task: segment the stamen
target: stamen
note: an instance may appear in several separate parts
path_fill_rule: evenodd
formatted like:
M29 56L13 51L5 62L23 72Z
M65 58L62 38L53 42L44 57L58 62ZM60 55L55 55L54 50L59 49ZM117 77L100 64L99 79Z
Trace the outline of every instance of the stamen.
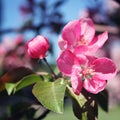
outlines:
M85 79L91 79L93 76L95 74L93 69L89 67L81 66L82 69L79 75L81 76L83 82Z
M78 41L77 45L86 45L87 43L86 38L85 40L84 36L81 36L79 41Z

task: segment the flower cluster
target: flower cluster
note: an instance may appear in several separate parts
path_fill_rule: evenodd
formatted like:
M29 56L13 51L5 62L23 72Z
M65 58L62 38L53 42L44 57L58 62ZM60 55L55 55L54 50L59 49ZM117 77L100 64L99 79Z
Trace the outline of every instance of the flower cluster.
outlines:
M95 36L95 30L94 25L91 19L89 18L82 18L82 19L69 22L63 29L62 34L58 41L59 46L61 50L61 52L57 60L57 65L59 69L62 73L70 78L71 85L73 90L76 95L79 95L82 89L83 88L84 88L89 92L96 94L101 91L105 89L107 81L108 80L115 76L116 72L116 67L113 61L112 60L105 57L99 58L98 58L92 55L100 49L106 41L108 37L108 33L106 32L103 33L97 36ZM30 57L42 59L46 57L46 53L49 49L50 45L46 37L38 35L38 36L33 39L27 43L28 53Z
M82 19L69 22L63 29L61 37L59 39L58 43L59 45L61 50L61 54L59 56L57 60L57 65L60 71L65 75L69 77L71 82L72 88L75 94L79 95L83 87L89 92L96 94L101 91L106 87L107 80L111 79L116 73L116 67L112 60L105 57L99 58L98 58L92 55L100 48L101 48L106 41L108 37L108 33L106 32L103 33L97 36L95 36L95 30L94 25L91 19L87 18L82 18Z

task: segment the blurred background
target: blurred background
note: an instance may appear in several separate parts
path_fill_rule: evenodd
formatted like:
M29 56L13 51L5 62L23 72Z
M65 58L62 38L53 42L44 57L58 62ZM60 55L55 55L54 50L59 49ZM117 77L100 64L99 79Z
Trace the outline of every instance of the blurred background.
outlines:
M120 117L120 0L0 0L0 76L4 75L8 71L14 68L24 66L37 71L39 69L37 60L29 58L26 53L26 49L25 44L28 40L30 40L37 35L43 35L47 37L51 44L51 48L49 50L47 58L50 63L54 66L57 57L59 53L59 48L57 43L63 27L68 22L75 19L79 19L83 17L88 17L92 19L95 24L96 34L99 34L107 30L109 34L109 38L105 44L95 55L99 57L104 56L111 58L115 63L117 67L117 73L116 77L112 80L108 80L107 88L109 95L109 102L108 100L109 107L109 111L108 113L104 111L99 108L99 119L102 120L107 120L107 119L111 120L115 119L118 120ZM8 97L4 92L0 94L0 120L25 120L29 117L29 120L36 120L38 119L30 119L34 112L33 108L30 113L26 112L27 117L22 113L14 115L15 111L19 109L22 111L19 106L15 107L20 102L19 98L13 97ZM56 115L55 113L51 113L43 120L53 120L51 119L63 120L68 119L73 120L77 119L73 116L71 105L70 107L71 102L69 100L65 107L65 111L63 115ZM23 98L22 106L24 102L33 102L33 98L29 100ZM46 110L45 111L44 108L41 109L47 113L45 115L50 112ZM21 115L21 118L17 117ZM8 106L15 106L11 107ZM17 101L19 102L14 102ZM23 114L23 119L22 117Z

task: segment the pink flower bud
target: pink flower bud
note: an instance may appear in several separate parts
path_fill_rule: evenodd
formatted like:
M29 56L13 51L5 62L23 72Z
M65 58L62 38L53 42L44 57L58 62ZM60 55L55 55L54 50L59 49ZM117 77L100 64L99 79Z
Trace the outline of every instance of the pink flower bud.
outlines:
M46 37L38 35L38 36L34 38L27 43L27 52L30 57L35 58L43 59L46 55L46 53L50 46L49 42Z

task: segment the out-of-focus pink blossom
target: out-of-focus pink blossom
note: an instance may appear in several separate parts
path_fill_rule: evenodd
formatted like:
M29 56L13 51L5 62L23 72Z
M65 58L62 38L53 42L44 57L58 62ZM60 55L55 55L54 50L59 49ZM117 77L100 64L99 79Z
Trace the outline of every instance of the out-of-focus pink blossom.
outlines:
M11 38L7 36L3 39L2 44L6 50L7 52L11 50L14 50L16 47L24 42L23 40L23 36L19 34L19 35L16 36L16 38Z
M74 20L70 22L63 28L62 35L59 39L59 45L62 50L68 49L72 51L74 53L78 55L81 54L92 54L96 52L106 41L108 37L108 34L109 33L105 32L97 36L95 36L95 30L94 25L92 20L88 18L82 18L79 20Z
M57 64L59 69L63 74L71 77L71 82L73 90L78 96L83 87L88 91L92 93L96 94L101 91L106 87L106 81L110 79L114 76L115 76L116 72L116 67L112 60L109 59L105 57L99 58L98 58L91 56L87 56L81 55L76 57L71 51L67 50L64 50L60 55L57 60Z
M20 57L15 54L10 54L10 55L5 57L4 62L5 63L3 63L5 68L8 70L12 69L17 67L24 66L24 64Z
M7 36L5 36L5 37L2 42L2 43L6 50L7 51L13 50L16 46L16 43L15 45L14 39L11 38Z
M103 1L106 2L103 4L106 4L105 8L104 8L106 11L105 10L106 14L110 15L115 13L116 10L120 8L120 5L117 1L111 0L108 1L108 0Z
M6 49L4 45L2 44L0 44L0 56L4 56L6 53Z
M5 46L2 44L0 44L0 71L2 71L2 68L4 60L5 57L7 52Z
M27 43L27 51L28 55L32 58L37 58L42 59L46 56L46 52L47 52L50 46L50 45L46 37L38 35L38 36L34 38L30 41Z
M23 37L20 33L16 38L15 40L15 44L18 45L22 43L23 43Z

